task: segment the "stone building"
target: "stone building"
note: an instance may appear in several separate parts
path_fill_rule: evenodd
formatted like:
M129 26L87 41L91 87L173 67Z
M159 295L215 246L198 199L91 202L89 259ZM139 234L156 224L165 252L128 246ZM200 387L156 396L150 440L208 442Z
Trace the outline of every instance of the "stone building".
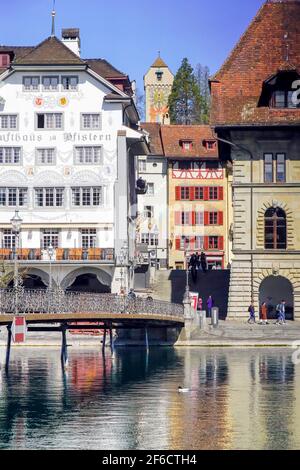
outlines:
M173 86L174 76L167 65L159 55L159 56L152 65L144 77L145 100L146 110L146 114L145 121L153 123L170 124L170 121L168 105L168 100Z
M255 302L256 310L263 301L267 301L270 318L276 314L276 306L283 298L287 303L288 318L300 319L300 122L300 0L270 0L265 2L243 36L221 68L211 80L212 108L212 124L219 139L219 154L233 163L233 254L228 313L229 317L245 317L251 300Z
M0 217L1 257L7 264L11 263L16 240L9 221L17 208L23 221L18 252L19 263L27 268L27 287L45 287L50 285L50 264L52 268L52 285L59 285L65 289L105 292L109 291L118 292L121 284L128 285L125 266L131 266L131 275L135 264L135 245L137 189L136 155L142 155L148 151L143 134L137 130L139 118L133 99L131 84L128 77L103 59L81 59L79 29L64 29L61 41L54 34L35 47L20 47L0 46ZM49 254L49 246L54 248L53 256Z

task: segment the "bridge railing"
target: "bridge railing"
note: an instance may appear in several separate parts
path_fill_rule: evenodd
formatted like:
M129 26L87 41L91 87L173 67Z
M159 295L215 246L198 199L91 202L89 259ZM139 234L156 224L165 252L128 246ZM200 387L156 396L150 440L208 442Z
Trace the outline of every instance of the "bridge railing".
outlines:
M125 296L110 294L98 294L78 292L66 292L62 290L25 290L19 289L16 296L14 290L0 289L0 312L3 314L10 314L15 312L16 301L17 303L17 311L21 314L28 314L55 313L59 314L70 313L101 313L122 314L122 313L147 315L156 314L172 317L184 317L183 305L162 301L142 298L130 299Z

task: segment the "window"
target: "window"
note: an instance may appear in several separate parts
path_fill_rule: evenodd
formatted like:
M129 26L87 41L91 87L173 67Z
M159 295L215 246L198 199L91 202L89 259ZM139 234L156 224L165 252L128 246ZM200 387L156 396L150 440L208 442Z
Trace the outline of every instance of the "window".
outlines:
M62 188L36 188L35 191L35 203L37 207L62 207L64 202L63 198L64 194L64 189Z
M139 172L146 172L147 168L147 164L146 160L139 160L138 165L139 163Z
M38 165L50 165L55 164L55 149L53 148L44 148L42 149L37 149L37 155L36 160Z
M218 249L219 244L218 243L218 236L209 236L208 239L208 249Z
M27 77L23 77L23 90L26 91L38 91L40 87L40 77L36 76L25 76Z
M3 240L2 244L4 249L14 249L15 247L15 234L13 233L11 229L4 229L3 232Z
M217 225L218 223L218 212L209 212L209 225Z
M282 109L285 108L295 108L300 107L300 104L295 103L294 98L293 100L294 91L292 90L286 89L288 90L278 90L273 93L271 100L271 107Z
M46 250L51 246L56 250L59 246L59 230L57 229L46 229L42 231L41 248L41 249Z
M100 130L101 128L101 115L99 114L82 114L81 117L81 127L84 129L89 129Z
M181 170L192 170L194 167L193 162L189 161L179 161L178 164L178 169Z
M59 77L55 76L46 76L42 78L43 90L46 91L57 91L58 89L59 81Z
M40 129L54 129L58 130L63 128L63 114L61 113L44 113L42 114L37 114L37 128Z
M192 248L191 245L191 237L186 236L182 236L180 240L180 250L190 250Z
M179 144L182 148L184 150L188 151L192 149L193 145L193 141L189 140L181 140L180 139Z
M150 246L158 246L158 234L148 233L142 233L141 236L141 243Z
M19 147L0 147L0 164L19 164L20 162L21 152L21 148Z
M147 195L154 195L154 183L148 183L147 186Z
M266 183L270 183L273 182L273 154L265 154L264 157L264 180Z
M149 219L154 218L154 207L152 206L145 206L144 209L144 217L149 218Z
M286 159L285 154L277 154L276 157L276 181L279 182L285 182L286 180Z
M202 236L196 236L195 239L195 250L203 250L204 248L204 237Z
M208 150L212 150L216 149L217 144L215 140L204 140L202 143L204 147Z
M0 130L17 130L17 116L16 114L13 114L9 115L0 115Z
M209 187L209 200L218 200L219 198L219 194L218 187Z
M188 212L182 212L181 215L181 225L190 225L190 213Z
M95 147L91 146L87 146L85 147L75 147L75 164L100 164L102 160L102 148L99 146Z
M195 225L202 225L200 226L204 225L204 213L202 212L196 212L195 215Z
M181 200L189 200L190 198L190 188L188 187L182 187L180 188L181 194Z
M0 190L0 205L1 207L6 206L12 207L25 206L27 203L27 192L28 192L27 188L11 188L1 187Z
M63 90L76 91L78 90L78 77L76 76L66 76L62 77L62 84Z
M10 63L10 58L9 54L0 54L0 67L7 67Z
M195 200L204 200L204 188L202 187L195 187Z
M287 232L286 215L284 211L277 207L268 209L265 214L265 249L287 249Z
M85 207L90 206L94 207L103 205L103 187L77 187L72 189L72 205L75 206Z
M96 229L82 229L81 232L81 247L84 249L95 248L96 246L97 234Z

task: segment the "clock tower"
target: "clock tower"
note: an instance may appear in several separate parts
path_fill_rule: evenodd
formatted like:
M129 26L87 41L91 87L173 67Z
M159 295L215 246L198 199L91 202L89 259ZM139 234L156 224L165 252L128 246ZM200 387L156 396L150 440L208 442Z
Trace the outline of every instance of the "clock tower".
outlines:
M162 59L159 55L144 77L145 100L146 104L146 122L154 122L169 125L170 121L168 105L168 99L171 92L174 79L174 76L166 64Z

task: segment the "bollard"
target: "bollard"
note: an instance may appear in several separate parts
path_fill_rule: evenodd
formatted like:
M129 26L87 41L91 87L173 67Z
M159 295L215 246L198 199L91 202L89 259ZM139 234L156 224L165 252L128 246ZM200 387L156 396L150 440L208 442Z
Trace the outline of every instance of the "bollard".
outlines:
M215 328L219 327L218 326L219 320L219 308L217 307L213 307L211 310L211 325Z
M199 323L200 329L204 329L206 326L206 311L199 311L199 319L200 325Z

